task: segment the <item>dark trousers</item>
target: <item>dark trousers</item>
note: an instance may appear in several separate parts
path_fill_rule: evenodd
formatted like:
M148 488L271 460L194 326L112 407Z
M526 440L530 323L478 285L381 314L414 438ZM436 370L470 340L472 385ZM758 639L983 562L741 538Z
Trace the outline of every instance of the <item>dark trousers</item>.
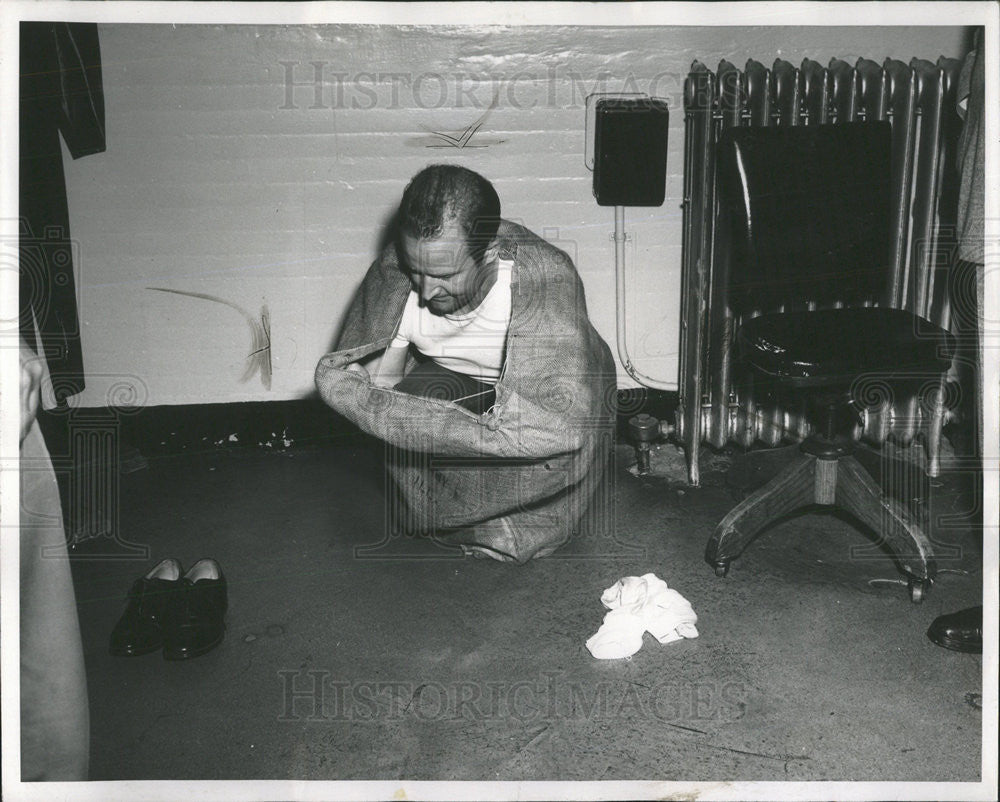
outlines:
M493 385L481 382L467 375L455 372L441 366L429 359L420 363L396 385L395 389L416 396L452 401L477 414L482 414L493 406L495 399L495 389Z

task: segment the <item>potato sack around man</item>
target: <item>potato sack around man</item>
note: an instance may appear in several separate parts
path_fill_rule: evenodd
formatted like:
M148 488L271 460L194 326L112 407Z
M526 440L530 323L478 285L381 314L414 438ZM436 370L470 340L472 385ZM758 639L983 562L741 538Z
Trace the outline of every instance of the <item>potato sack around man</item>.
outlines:
M606 472L611 458L615 419L616 373L610 350L588 320L582 283L568 255L520 225L501 219L499 197L488 179L456 165L430 165L415 176L403 193L392 240L370 267L348 311L336 350L320 359L315 383L324 401L363 430L389 444L387 467L395 487L393 535L425 534L464 551L520 563L548 554L584 529L590 509L607 509Z

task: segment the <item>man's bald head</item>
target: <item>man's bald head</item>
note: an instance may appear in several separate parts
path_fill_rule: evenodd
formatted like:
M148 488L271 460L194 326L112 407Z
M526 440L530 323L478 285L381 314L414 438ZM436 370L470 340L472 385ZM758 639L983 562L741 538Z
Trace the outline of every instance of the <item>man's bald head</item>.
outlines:
M465 234L469 250L477 261L481 260L484 253L494 240L499 226L501 213L498 195L490 182L478 173L458 165L439 164L428 166L415 175L404 192L399 211L400 233L416 239L437 239L453 223Z

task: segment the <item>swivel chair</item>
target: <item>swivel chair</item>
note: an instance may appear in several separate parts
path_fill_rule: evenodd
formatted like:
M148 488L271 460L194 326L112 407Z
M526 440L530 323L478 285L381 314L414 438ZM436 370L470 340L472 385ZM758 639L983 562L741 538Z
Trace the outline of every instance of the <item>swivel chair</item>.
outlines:
M706 546L706 561L723 577L732 562L764 527L785 516L815 505L844 509L874 531L905 573L913 602L922 600L936 573L932 544L909 509L885 493L862 462L852 431L858 419L858 387L871 382L906 392L909 385L942 375L949 367L955 343L947 332L910 312L881 305L887 296L890 235L890 125L881 121L830 125L727 128L719 140L718 176L728 269L729 303L742 321L735 333L735 351L756 394L763 388L807 395L812 433L799 444L801 453L770 482L743 500L720 523Z

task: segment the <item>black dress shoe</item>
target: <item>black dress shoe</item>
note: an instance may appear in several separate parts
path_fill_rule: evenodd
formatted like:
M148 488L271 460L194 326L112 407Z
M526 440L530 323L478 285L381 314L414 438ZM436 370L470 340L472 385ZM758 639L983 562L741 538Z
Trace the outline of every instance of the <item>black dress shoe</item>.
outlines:
M181 576L183 568L176 559L168 558L158 564L145 575L134 582L129 592L127 607L110 634L110 653L115 656L138 656L158 650L163 645L165 622L170 616L170 610L182 588Z
M217 562L212 559L201 559L181 579L182 589L164 632L163 657L169 660L185 660L204 654L223 641L225 628L224 619L227 608L227 583Z
M933 621L927 632L928 636L933 643L948 649L968 653L982 653L982 636L983 606L977 606L939 617Z

